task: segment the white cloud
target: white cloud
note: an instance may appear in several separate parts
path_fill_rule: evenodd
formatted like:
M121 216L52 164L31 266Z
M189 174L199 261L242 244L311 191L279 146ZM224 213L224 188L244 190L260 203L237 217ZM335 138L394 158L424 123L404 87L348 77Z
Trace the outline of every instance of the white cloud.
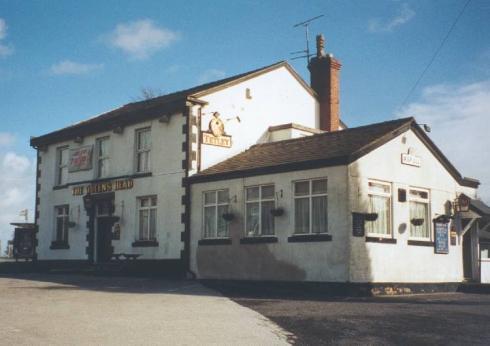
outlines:
M14 51L13 47L9 44L6 44L2 42L6 37L7 35L7 25L4 19L0 17L0 57L4 57L9 55L13 53Z
M10 151L8 152L0 152L0 238L2 245L1 251L3 252L7 243L11 238L13 227L9 223L17 221L23 221L23 217L19 216L19 212L24 209L28 209L29 217L29 221L32 222L34 215L33 207L35 202L35 163L25 156Z
M12 145L15 141L15 137L13 134L6 132L0 132L0 147L6 147Z
M80 75L87 74L94 71L102 69L103 65L101 64L87 64L79 63L68 60L64 60L55 64L50 67L50 73L54 75Z
M142 60L147 58L157 51L167 47L174 42L179 39L179 34L166 28L157 26L151 19L143 19L127 23L118 24L111 34L106 35L107 42L112 46L121 50L133 59Z
M201 73L198 79L198 83L201 84L217 80L222 79L227 75L224 71L217 69L208 69Z
M489 119L490 101L490 79L475 83L456 85L442 84L428 87L423 90L421 100L408 105L396 115L400 117L414 116L419 123L428 123L432 129L430 136L448 158L463 175L479 179L482 184L479 189L479 194L486 202L490 204L490 170L487 165L490 160L490 123Z
M383 20L379 18L374 18L369 20L368 25L368 30L373 33L378 32L391 32L401 25L405 24L411 20L415 16L416 12L409 7L405 2L400 8L398 14L394 17L387 20Z

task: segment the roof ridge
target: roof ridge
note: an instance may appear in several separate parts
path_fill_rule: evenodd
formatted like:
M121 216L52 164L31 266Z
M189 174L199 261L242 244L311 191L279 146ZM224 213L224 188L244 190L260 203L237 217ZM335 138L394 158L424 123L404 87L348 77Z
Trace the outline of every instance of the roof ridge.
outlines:
M352 127L337 131L327 132L316 134L309 136L297 138L293 138L274 142L262 143L258 143L251 146L247 150L255 147L273 145L277 145L280 143L282 144L294 141L299 141L303 140L305 141L310 140L314 137L316 138L320 136L327 137L331 135L336 135L341 132L343 133L348 132L353 132L356 130L362 130L370 127L374 127L388 124L398 122L407 123L416 120L412 117L405 117L407 118L402 118L385 121L377 123L369 124L356 127Z

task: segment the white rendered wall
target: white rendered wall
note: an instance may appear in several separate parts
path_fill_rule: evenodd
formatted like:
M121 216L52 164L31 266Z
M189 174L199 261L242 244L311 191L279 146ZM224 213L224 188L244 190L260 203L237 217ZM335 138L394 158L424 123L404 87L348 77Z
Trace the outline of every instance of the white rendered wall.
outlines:
M172 116L169 124L164 124L154 120L126 127L121 135L108 132L86 137L81 145L71 141L50 145L47 150L41 152L40 202L39 231L37 235L39 243L37 249L39 259L88 259L85 250L88 244L86 238L88 231L86 226L87 218L83 205L83 196L72 196L72 187L90 184L73 185L57 190L53 189L55 181L56 148L67 144L71 149L95 143L96 138L110 136L110 177L115 177L135 174L134 151L135 130L146 127L151 127L151 168L152 176L134 179L134 187L129 190L115 191L115 215L121 216L121 239L111 241L115 252L134 253L142 254L143 259L180 259L180 252L183 247L180 237L184 227L181 221L182 206L180 201L184 191L181 183L184 176L182 161L186 156L181 147L186 137L181 131L186 119L179 113ZM157 220L157 235L158 247L131 247L137 236L136 198L156 194L158 199ZM70 221L76 222L76 227L69 229L69 249L50 249L51 241L55 239L54 217L54 206L69 204L70 212ZM73 173L69 173L68 183L95 180L95 164L92 170Z
M202 109L201 129L207 131L209 122L212 118L212 112L219 112L223 120L239 116L241 121L233 120L225 122L225 130L227 134L232 136L232 148L225 148L206 145L201 145L201 169L204 169L236 154L246 149L257 142L266 132L269 126L291 123L295 123L313 128L319 128L318 115L318 103L315 99L293 76L284 66L277 69L219 91L200 97L200 98L210 103ZM246 98L246 88L250 89L251 99Z
M348 234L345 230L348 226L346 172L347 167L343 166L252 177L247 178L194 184L191 191L192 208L191 213L191 269L199 278L304 281L320 281L343 282L348 280ZM294 234L293 182L297 180L322 177L328 178L328 233L332 235L332 241L320 242L288 243L287 238ZM285 215L275 218L275 233L278 238L278 243L258 244L240 244L239 239L245 236L244 221L245 210L244 199L244 187L270 183L274 183L276 192L282 192L282 198L278 198L276 205L285 208ZM228 188L232 201L231 208L236 217L230 224L231 245L198 245L198 241L202 238L203 222L203 191Z
M481 259L480 262L480 277L481 283L485 283L490 284L490 259Z
M406 189L408 199L408 190L411 186L430 190L430 219L445 213L444 202L455 200L457 193L463 192L474 198L475 189L461 187L411 130L410 130L363 157L349 166L350 192L350 202L352 211L367 212L367 186L369 178L392 183L392 229L396 244L376 243L369 243L362 237L353 237L349 226L351 248L350 273L350 281L355 282L458 282L463 279L462 248L460 238L456 246L449 245L449 254L435 254L433 247L406 245L409 238L409 202L398 202L397 192L399 188ZM421 168L401 164L401 153L407 153L409 146L415 150L414 154L422 159ZM431 223L431 236L433 241L433 227ZM401 142L404 136L407 143Z

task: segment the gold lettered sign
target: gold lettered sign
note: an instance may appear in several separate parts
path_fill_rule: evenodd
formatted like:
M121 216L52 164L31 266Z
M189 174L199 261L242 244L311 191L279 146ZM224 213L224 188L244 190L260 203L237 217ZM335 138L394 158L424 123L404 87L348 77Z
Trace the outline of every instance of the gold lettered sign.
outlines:
M231 138L231 136L221 136L217 137L210 133L206 132L202 132L202 143L204 144L217 146L224 147L231 147L232 143Z
M80 186L73 187L72 191L72 195L77 196L88 194L94 194L121 190L132 189L134 185L133 179L125 179L123 180L117 180Z
M231 147L232 143L231 136L225 134L224 122L222 121L218 112L214 112L213 117L210 121L208 127L208 131L203 131L201 135L201 142L204 144L223 147Z

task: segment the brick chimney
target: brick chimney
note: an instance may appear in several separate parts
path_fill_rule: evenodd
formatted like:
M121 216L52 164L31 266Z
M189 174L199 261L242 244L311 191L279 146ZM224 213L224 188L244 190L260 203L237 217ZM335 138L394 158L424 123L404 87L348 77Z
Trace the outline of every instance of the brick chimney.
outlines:
M310 72L310 81L312 89L318 93L320 109L319 114L320 129L326 131L338 131L340 122L339 101L339 74L341 66L340 62L334 58L331 54L326 54L324 50L325 42L323 35L317 35L316 40L316 56L311 59L308 65Z

